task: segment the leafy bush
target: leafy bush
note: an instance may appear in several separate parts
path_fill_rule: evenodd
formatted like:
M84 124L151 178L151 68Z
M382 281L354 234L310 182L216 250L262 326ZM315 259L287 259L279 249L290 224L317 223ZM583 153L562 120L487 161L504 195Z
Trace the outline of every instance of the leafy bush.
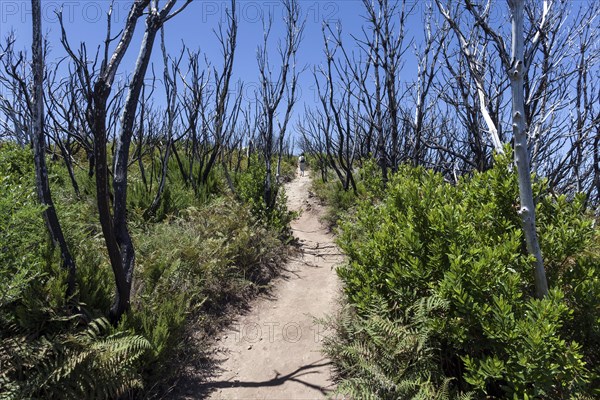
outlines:
M362 196L364 192L360 191L357 196L352 190L345 191L342 184L333 175L329 170L329 176L327 181L313 177L312 188L317 198L326 205L325 212L321 218L322 222L328 226L332 230L336 228L338 224L345 214L354 209L357 203L358 199ZM358 183L359 190L363 187Z
M295 177L298 169L297 157L291 157L283 156L281 162L281 171L280 182L285 183L292 181Z
M52 248L41 214L43 208L38 204L33 181L32 155L29 149L23 149L3 143L0 153L0 363L0 399L42 398L113 398L141 385L138 359L150 346L144 338L130 334L128 331L112 332L105 320L96 320L82 329L80 326L86 316L73 314L65 299L65 273L59 269L59 257ZM78 258L79 266L83 265L79 272L80 300L92 300L93 285L84 284L83 280L89 279L88 283L97 283L92 272L97 271ZM71 217L79 214L75 208L69 213ZM73 225L69 232L80 232ZM85 250L79 248L78 255L86 254ZM71 243L80 239L70 236Z
M17 302L33 285L35 281L40 281L45 273L45 259L48 255L48 240L41 214L44 208L37 204L33 180L33 167L28 158L33 157L30 151L20 149L15 146L6 144L2 146L0 153L0 326L6 326L18 323L15 312Z
M374 160L369 159L362 161L362 166L354 176L357 186L357 190L356 194L353 190L343 190L343 185L330 169L326 181L314 178L312 187L317 197L327 205L326 211L323 220L331 229L337 228L338 224L345 214L354 210L359 200L366 200L376 203L380 201L384 194L384 185L381 170Z
M6 144L2 146L0 153L0 306L0 322L3 328L31 329L36 330L45 324L47 314L46 310L53 307L58 308L65 306L65 291L64 280L57 262L57 256L53 251L42 217L43 207L38 204L34 188L34 174L31 160L33 156L29 149L21 149L15 146Z
M518 191L515 173L511 172L509 156L500 157L492 170L463 179L455 186L445 183L441 175L422 169L404 167L391 179L382 202L374 206L372 200L360 200L356 212L341 222L339 244L349 257L348 264L338 270L349 302L356 310L359 321L369 321L373 305L383 304L388 311L386 317L393 321L406 317L404 313L425 298L436 297L447 303L447 308L429 316L431 341L436 347L437 358L434 369L426 368L436 386L444 385L444 377L452 378L455 390L473 390L477 398L564 398L592 392L598 371L600 309L597 296L600 285L598 235L580 197L570 201L546 193L543 180L537 181L534 190L537 199L538 226L551 288L551 294L542 300L534 299L532 260L526 253L517 213ZM353 375L354 365L339 365L344 374ZM409 316L401 325L414 324L416 318ZM403 376L390 371L394 380ZM346 338L341 341L350 345L354 340Z
M253 215L276 231L280 233L280 237L284 240L288 240L291 236L289 225L293 218L293 213L289 212L286 205L286 198L284 188L273 179L273 187L278 193L275 205L272 209L268 209L264 200L264 184L266 169L264 164L256 155L252 155L250 167L237 176L236 186L239 196L243 202L250 205Z
M179 166L175 157L170 157L168 165L166 183L157 209L151 216L148 212L158 189L158 183L150 184L144 182L139 170L134 170L130 175L128 185L128 208L131 212L130 220L141 223L148 222L161 222L170 215L175 215L191 206L198 206L206 203L223 192L223 185L219 175L219 171L214 169L210 172L206 183L202 185L197 184L195 188L183 179ZM151 167L153 176L160 177L162 173L162 160L157 154ZM183 169L189 171L189 161L185 158L181 160ZM194 170L194 177L200 174L199 165L195 163ZM151 172L146 170L146 175Z

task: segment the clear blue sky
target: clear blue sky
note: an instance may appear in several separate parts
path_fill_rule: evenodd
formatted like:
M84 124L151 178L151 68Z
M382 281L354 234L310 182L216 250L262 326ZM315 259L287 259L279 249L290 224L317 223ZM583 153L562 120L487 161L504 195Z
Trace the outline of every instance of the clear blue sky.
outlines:
M94 49L103 41L106 30L106 12L110 2L106 0L42 0L44 32L48 35L52 50L50 60L61 57L65 54L59 41L60 28L54 12L62 6L64 18L71 43L75 45L82 41L86 42L89 50ZM179 50L183 41L192 49L201 49L214 63L219 61L217 42L212 31L225 19L225 10L230 7L230 2L221 0L214 1L194 0L190 6L166 25L167 48L174 54ZM301 11L306 20L305 36L300 48L298 58L302 65L313 66L323 61L323 49L321 27L323 20L333 22L340 21L345 33L359 33L364 20L362 0L300 0ZM256 53L257 45L262 41L262 27L261 16L270 12L275 16L272 38L283 37L283 7L278 0L253 1L249 0L238 0L237 5L240 21L235 70L236 78L243 79L250 91L257 78ZM29 0L0 0L0 37L4 40L9 31L14 30L18 39L17 48L28 48L30 44L31 28L31 6ZM129 0L116 0L113 18L113 32L117 32L122 27L131 3ZM136 30L136 36L122 65L122 72L126 72L135 59L143 27L141 23ZM421 37L421 29L419 2L415 13L409 21L409 36ZM312 78L307 71L302 87L302 98L307 97ZM411 53L407 55L406 74L413 75L415 59ZM160 58L156 57L157 67L161 67ZM157 42L154 55L159 56Z
M296 108L296 116L302 113L305 105L310 106L316 103L311 69L323 61L323 42L321 28L323 21L341 23L345 34L360 34L364 19L362 0L299 0L306 23L305 34L298 55L299 64L308 68L300 78L300 100ZM109 4L108 0L42 0L43 27L51 44L50 61L59 59L66 54L59 41L60 29L55 12L62 4L65 23L71 45L75 47L82 41L87 44L88 52L92 53L102 42L106 33L106 14ZM263 27L261 17L271 12L274 16L274 25L272 31L273 40L284 36L283 6L278 0L257 1L238 0L237 7L239 18L238 43L234 73L234 80L241 79L245 84L244 98L252 101L257 83L258 70L256 60L256 51L263 38ZM178 54L183 42L192 49L200 49L215 64L220 65L221 60L217 41L213 32L220 22L225 22L225 12L230 6L230 1L218 0L214 1L194 0L185 11L167 23L165 32L167 48L171 54ZM31 32L31 5L29 0L0 0L0 36L3 42L10 31L14 30L17 37L17 48L29 51ZM421 8L425 1L406 1L416 8L408 21L408 39L415 37L417 44L422 36ZM133 67L144 27L139 23L132 44L121 66L120 74L130 73ZM113 34L117 33L123 25L131 4L131 0L116 0L113 15ZM407 53L403 73L406 80L412 80L416 74L416 59L412 50ZM162 72L162 67L158 39L154 49L155 69L159 77ZM161 92L160 88L155 92L160 102ZM273 57L277 56L273 48Z

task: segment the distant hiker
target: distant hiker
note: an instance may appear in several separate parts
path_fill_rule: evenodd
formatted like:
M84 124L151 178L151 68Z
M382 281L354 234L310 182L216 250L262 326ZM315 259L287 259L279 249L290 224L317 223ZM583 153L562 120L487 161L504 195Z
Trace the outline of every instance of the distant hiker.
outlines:
M304 176L305 166L305 157L303 152L300 156L298 161L299 163L300 176Z

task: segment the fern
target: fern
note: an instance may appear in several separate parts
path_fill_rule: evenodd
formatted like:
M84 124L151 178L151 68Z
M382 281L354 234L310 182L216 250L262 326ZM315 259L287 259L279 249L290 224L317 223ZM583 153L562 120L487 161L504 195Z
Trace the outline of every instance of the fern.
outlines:
M433 314L446 311L448 305L446 301L435 295L420 300L402 315L395 319L388 317L395 314L382 301L372 305L365 316L361 316L347 306L336 320L325 322L336 329L337 335L327 339L325 345L326 351L336 365L340 380L336 393L358 399L450 399L452 395L456 395L451 389L451 380L436 371L435 355L430 333ZM460 399L469 399L470 394L461 395Z
M131 389L142 387L142 381L138 371L138 362L141 356L151 349L150 343L143 337L126 332L108 333L113 329L105 318L93 320L84 330L77 333L60 334L50 339L43 337L30 342L25 336L17 336L6 342L0 355L0 359L11 358L12 362L0 374L1 399L43 398L80 399L106 399L119 397Z

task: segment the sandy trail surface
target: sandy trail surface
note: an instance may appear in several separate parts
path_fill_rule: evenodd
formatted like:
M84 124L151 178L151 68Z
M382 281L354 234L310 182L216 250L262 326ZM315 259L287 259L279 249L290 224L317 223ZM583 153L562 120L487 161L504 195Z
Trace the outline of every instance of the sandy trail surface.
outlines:
M340 285L333 268L343 260L332 236L319 220L324 210L317 200L310 195L311 181L308 176L298 177L286 186L289 209L297 211L301 214L291 225L295 236L301 244L299 253L288 261L281 277L276 279L269 294L261 296L252 303L248 312L238 317L229 328L219 335L212 350L214 365L213 371L202 384L189 386L177 399L198 399L207 396L211 399L323 399L333 387L331 379L331 365L321 352L323 337L330 334L314 320L334 313Z

